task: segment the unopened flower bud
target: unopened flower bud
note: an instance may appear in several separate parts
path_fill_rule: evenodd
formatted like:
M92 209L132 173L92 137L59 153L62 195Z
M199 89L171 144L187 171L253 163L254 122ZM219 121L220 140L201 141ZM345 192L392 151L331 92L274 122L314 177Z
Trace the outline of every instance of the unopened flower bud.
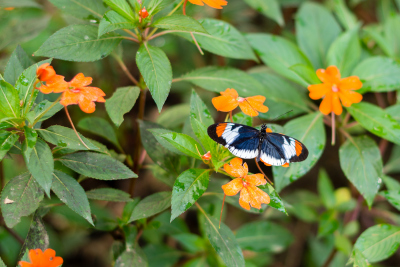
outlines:
M149 14L146 9L145 7L143 8L139 11L139 16L143 19L147 18L149 15Z

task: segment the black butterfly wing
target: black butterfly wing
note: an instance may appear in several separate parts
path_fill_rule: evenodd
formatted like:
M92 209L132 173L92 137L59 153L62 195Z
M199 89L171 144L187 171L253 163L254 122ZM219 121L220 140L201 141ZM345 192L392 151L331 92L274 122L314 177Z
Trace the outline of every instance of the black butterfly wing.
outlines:
M260 139L259 134L259 130L245 125L233 123L218 123L212 125L208 127L208 134L213 140L229 149L232 154L238 157L245 159L256 158L259 154L259 145Z

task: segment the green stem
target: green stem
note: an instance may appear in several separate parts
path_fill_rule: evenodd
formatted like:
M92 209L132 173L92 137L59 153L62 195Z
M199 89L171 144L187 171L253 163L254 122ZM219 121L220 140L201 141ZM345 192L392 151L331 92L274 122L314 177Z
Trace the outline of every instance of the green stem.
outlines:
M33 126L34 125L50 110L61 100L62 96L62 94L61 94L45 111L33 122Z

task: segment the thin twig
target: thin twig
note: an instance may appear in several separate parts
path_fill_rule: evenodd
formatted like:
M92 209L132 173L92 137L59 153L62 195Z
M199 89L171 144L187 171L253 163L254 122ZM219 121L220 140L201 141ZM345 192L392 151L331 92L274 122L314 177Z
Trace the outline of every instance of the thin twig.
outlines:
M342 124L343 127L346 126L346 125L348 122L350 118L350 114L351 113L347 112L343 121Z
M335 144L335 138L336 140L335 135L336 131L335 122L335 113L333 112L331 112L331 124L332 134L331 145L334 146Z
M190 34L193 40L201 55L204 55L204 53L198 43L195 37L194 36L193 32L190 32ZM186 15L186 5L188 1L189 0L185 0L183 4L183 15L187 16Z
M182 32L184 31L170 30L165 30L167 31L163 31L159 33L155 34L148 38L147 39L147 40L151 40L160 36L171 33L176 32Z
M223 200L221 208L220 217L219 224L219 228L220 228L222 217L223 210L224 206L225 198L226 198L226 194L224 194Z
M258 168L264 176L268 182L269 182L272 186L273 184L262 170L259 165L257 159L258 158L255 158L255 162Z
M138 85L138 82L133 76L130 72L127 67L124 63L122 59L115 55L114 56L114 57L120 66L123 71L126 75L131 81L133 83L136 85Z
M63 107L65 108L65 111L71 125L76 135L82 144L89 150L90 150L90 149L81 138L74 125L68 111L67 106Z
M132 37L123 36L120 38L128 40L138 43L139 43L139 40L136 39Z

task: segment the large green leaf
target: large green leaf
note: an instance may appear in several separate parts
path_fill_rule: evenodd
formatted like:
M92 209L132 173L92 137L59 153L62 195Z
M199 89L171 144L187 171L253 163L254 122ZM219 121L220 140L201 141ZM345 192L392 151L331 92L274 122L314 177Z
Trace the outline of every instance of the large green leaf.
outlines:
M400 35L400 30L398 26L400 22L400 16L398 13L392 12L385 20L383 27L385 39L390 49L390 56L393 58L399 58L400 56L400 38L399 33Z
M21 46L17 45L17 46L13 53L12 53L10 58L6 66L4 73L4 80L12 85L14 85L17 80L17 79L23 71L33 64L34 64L33 60L29 57L21 47Z
M382 176L382 161L380 152L378 147L372 139L366 136L360 136L362 137L350 138L341 146L339 152L340 164L342 169L346 176L364 197L366 200L369 206L371 206L379 187L380 180Z
M289 167L285 168L280 166L274 166L273 171L275 182L276 190L279 191L292 182L296 180L305 174L314 166L324 150L326 139L325 130L322 119L322 115L319 111L290 121L284 126L285 134L294 138L295 138L304 144L307 148L309 152L308 158L302 162L291 163Z
M398 248L400 244L400 227L392 225L386 224L379 224L369 228L360 235L355 243L354 248L359 250L365 257L369 262L378 262L383 260L395 253Z
M330 11L323 6L319 4L311 2L307 2L302 4L296 16L296 37L298 45L312 63L315 69L326 67L326 56L329 48L333 42L341 32L341 28Z
M118 88L113 94L111 98L107 99L105 106L108 114L111 119L118 128L124 120L123 115L129 112L133 107L140 93L140 87L129 86L125 87Z
M132 200L129 194L121 190L116 189L112 188L97 188L99 189L94 189L86 192L87 197L90 199L106 201L117 202L131 202Z
M117 136L113 127L108 121L102 118L98 117L88 117L81 119L78 124L78 127L93 134L100 136L111 142L113 144L118 148L121 149Z
M184 124L185 122L188 118L190 112L190 108L189 104L185 103L174 105L173 105L162 111L160 115L157 119L157 123L164 127L171 128L169 129L174 129Z
M171 221L190 208L201 196L207 189L209 181L209 170L205 169L189 169L182 173L176 180L174 184L172 192L171 207Z
M34 148L31 154L30 153L29 161L26 162L27 168L34 178L45 191L48 196L50 196L50 190L52 183L52 179L54 167L54 163L52 154L49 146L42 140L38 139Z
M303 64L311 67L311 63L295 44L281 37L269 34L250 34L246 36L250 43L253 48L259 56L264 63L270 67L279 74L304 86L308 85L304 80L291 70L289 68L294 65L299 64Z
M143 250L147 256L148 262L149 267L167 267L174 266L182 255L182 252L176 249L174 249L170 247L163 244L148 244Z
M346 30L350 30L356 28L357 28L358 25L357 18L349 9L346 5L346 4L345 0L334 0L333 2L334 4L333 9L334 7L335 14L337 17L339 21Z
M358 35L359 28L357 27L342 34L333 42L329 49L327 56L327 65L335 65L340 71L342 77L346 77L351 75L354 68L359 62L361 55L361 47Z
M68 207L87 220L90 224L94 225L91 215L90 209L89 202L84 190L80 184L76 180L70 176L60 171L55 170L53 174L54 179L53 180L52 189L59 199L65 203Z
M35 181L30 173L27 172L11 179L6 185L2 191L1 196L1 208L3 217L5 222L8 227L13 228L16 224L20 222L21 217L30 215L39 207L39 203L43 200L44 194L43 190L36 181Z
M104 5L102 1L94 0L48 0L53 4L67 14L75 17L81 19L90 20L94 20L99 21L99 20L107 10L106 6Z
M17 133L6 131L0 131L0 161L2 160L7 153L12 147L19 137Z
M228 67L221 67L212 66L208 67L197 69L184 75L179 78L173 80L174 82L187 81L192 83L207 90L220 93L218 92L224 91L228 88L234 88L238 92L240 96L245 97L263 93L263 86L255 79L248 74L240 70Z
M400 123L400 104L397 104L390 106L384 110L390 115L390 116L398 122Z
M111 11L106 12L100 22L99 27L98 33L98 37L100 37L105 34L116 30L123 29L131 29L136 28L136 24L131 21L120 15L116 12L112 10L109 10Z
M363 83L363 90L367 91L380 92L385 92L394 90L400 88L400 64L392 59L386 57L377 56L366 59L357 65L352 74L359 77Z
M149 265L148 264L146 256L142 250L140 248L138 244L133 248L129 247L123 252L122 252L120 256L116 259L114 267L122 267L131 266L146 267Z
M98 37L98 29L96 26L86 25L70 25L58 31L47 39L35 53L35 56L39 56L52 57L64 60L72 61L85 62L94 61L105 58L107 56L115 49L122 39L122 36L112 33L106 34L99 38ZM68 36L68 38L64 37Z
M53 105L53 102L49 102L48 100L45 100L41 102L34 107L34 111L35 115L33 119L34 119L35 122L40 116L39 122L42 121L43 121L53 116L65 106L61 105L58 101L57 103Z
M400 191L398 190L384 190L386 191L381 191L379 194L387 199L396 209L400 210ZM385 179L385 183L386 185L386 181Z
M155 23L152 23L151 27L160 28L164 29L177 31L182 32L186 32L201 33L208 34L208 33L200 23L194 19L188 16L180 15L172 15L170 16L162 17L154 22Z
M147 8L148 12L150 15L154 15L169 5L173 4L174 2L174 0L143 0L142 2L145 7ZM129 0L133 7L136 1L137 0Z
M72 154L66 155L59 159L64 165L78 173L92 178L103 180L115 180L133 178L137 178L137 175L122 163L115 159L109 156L97 153L89 152L80 152Z
M133 11L130 6L126 0L102 0L120 15L131 21L133 21L135 18Z
M203 152L202 146L194 139L188 135L180 133L174 132L168 132L170 133L165 133L160 135L160 137L167 141L170 144L178 150L183 153L189 156L197 159L201 159L201 157L204 153ZM200 153L201 155L199 155L199 151Z
M220 227L217 219L211 216L204 214L203 225L205 233L209 240L211 244L217 253L222 259L227 266L232 267L244 267L245 265L243 256L242 251L232 231L223 223L221 223Z
M134 209L132 213L128 222L128 223L134 221L141 219L150 217L163 211L171 206L171 192L159 192L146 197L146 198L140 201Z
M160 112L169 94L171 86L172 78L172 69L169 60L164 52L159 48L151 46L144 42L140 47L136 55L136 62L141 73L148 87L153 98L157 105Z
M37 131L33 129L26 126L24 126L24 131L25 139L22 146L22 151L25 159L29 161L30 157L31 154L36 144L38 135Z
M371 266L367 259L366 258L362 253L362 252L357 249L354 249L352 256L352 258L354 261L353 267L369 267Z
M396 145L395 145L392 150L391 155L384 168L384 172L385 174L396 173L400 172L400 146Z
M281 26L285 25L284 24L284 21L282 13L279 5L279 1L277 0L245 0L245 2L251 6L251 7L260 12L266 16L272 19L276 22Z
M270 222L260 221L248 223L239 228L236 232L236 239L242 249L258 252L267 252L280 253L285 249L292 243L294 239L291 233L286 229L276 224Z
M210 52L221 56L238 59L246 59L258 61L248 42L238 30L230 24L226 22L219 20L206 18L204 19L200 19L199 21L204 28L208 33L193 33L199 45L206 50ZM178 33L178 35L183 37L188 40L193 42L191 35L187 33Z
M57 125L53 125L45 129L37 129L37 131L42 138L46 141L55 145L59 147L72 149L75 150L88 150L82 143L79 139L76 134L72 129L65 127ZM98 148L94 145L87 139L80 134L79 134L83 142L92 150L98 150Z
M13 86L6 82L0 79L0 119L8 117L11 118L18 118L20 115L20 110L18 92Z
M386 139L396 144L400 144L400 124L394 119L384 110L375 105L366 102L362 102L357 104L353 104L351 107L347 108L350 113L354 118L357 121L366 129L372 133L376 135Z

